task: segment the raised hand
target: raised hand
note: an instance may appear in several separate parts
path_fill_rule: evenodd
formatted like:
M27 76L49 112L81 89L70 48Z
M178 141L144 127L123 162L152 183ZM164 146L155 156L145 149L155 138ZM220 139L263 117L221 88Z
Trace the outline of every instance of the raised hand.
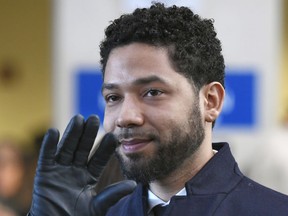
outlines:
M34 183L34 189L31 209L28 215L35 216L69 216L81 215L86 216L90 215L101 216L105 214L109 207L116 203L121 197L133 191L135 183L131 181L125 181L111 187L96 196L94 188L102 171L115 149L117 142L114 136L109 133L105 135L100 143L98 148L89 161L88 158L98 131L99 125L99 120L97 116L91 115L86 122L81 115L77 115L72 118L65 131L62 138L59 143L59 133L57 129L49 129L43 140L40 152Z

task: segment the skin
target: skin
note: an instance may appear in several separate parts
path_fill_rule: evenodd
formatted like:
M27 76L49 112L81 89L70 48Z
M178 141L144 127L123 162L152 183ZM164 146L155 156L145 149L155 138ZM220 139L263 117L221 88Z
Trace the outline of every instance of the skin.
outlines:
M154 157L159 147L159 142L147 135L151 133L162 139L161 145L165 145L165 138L170 137L172 132L171 126L181 128L181 134L192 132L188 121L193 121L193 115L191 118L191 109L195 108L194 104L198 104L200 113L199 118L204 130L205 136L199 148L188 157L175 169L168 174L158 179L152 181L149 185L150 190L161 199L167 201L180 190L184 187L186 182L194 176L213 156L212 145L212 122L216 119L220 112L222 107L224 96L224 90L221 84L217 82L210 83L202 87L197 93L189 80L175 70L172 66L166 49L153 46L141 43L134 43L116 48L110 53L105 70L103 89L102 93L106 101L106 106L104 122L104 129L108 132L113 132L119 139L120 145L116 150L127 166L135 162L132 157L141 156L141 160L136 163L141 163ZM133 135L128 136L130 130Z
M17 196L17 194L21 188L22 186L25 172L24 165L18 152L11 146L9 146L9 142L7 145L3 144L0 148L0 193L1 197L7 198L11 198Z

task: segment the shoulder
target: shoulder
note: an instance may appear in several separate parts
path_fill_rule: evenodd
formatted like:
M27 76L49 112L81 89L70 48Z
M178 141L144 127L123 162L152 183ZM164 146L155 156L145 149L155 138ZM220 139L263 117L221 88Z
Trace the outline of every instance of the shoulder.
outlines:
M273 190L262 185L244 176L242 179L234 189L228 193L227 197L224 199L219 208L229 210L230 209L234 211L236 209L240 212L245 210L245 214L251 213L247 215L256 215L262 213L259 215L276 215L281 216L288 215L288 196Z
M249 178L244 176L242 180L236 189L235 193L237 194L237 190L241 193L242 190L243 194L243 195L252 196L250 197L257 200L254 202L261 201L259 202L280 203L278 204L285 202L288 210L288 196L264 186L254 181Z

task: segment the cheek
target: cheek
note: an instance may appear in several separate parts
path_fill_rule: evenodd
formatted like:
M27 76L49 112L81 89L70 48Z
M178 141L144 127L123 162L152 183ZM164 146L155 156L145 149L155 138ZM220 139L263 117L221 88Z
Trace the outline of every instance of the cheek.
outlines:
M172 124L175 124L175 119L177 119L178 118L169 112L162 110L163 111L154 112L150 112L148 115L146 112L146 123L149 124L159 132L163 134L166 134Z
M163 124L163 126L170 124L173 122L180 122L184 120L188 117L188 112L190 107L185 104L174 102L176 103L165 105L167 106L162 107L155 111L156 110L151 110L147 116L149 116L150 120L155 122L159 124Z
M171 127L178 127L183 129L183 131L185 126L186 128L186 125L189 125L189 121L191 118L191 106L185 105L181 105L172 108L168 106L160 111L156 112L150 112L149 118L149 122L162 133L166 134L168 133L169 135Z

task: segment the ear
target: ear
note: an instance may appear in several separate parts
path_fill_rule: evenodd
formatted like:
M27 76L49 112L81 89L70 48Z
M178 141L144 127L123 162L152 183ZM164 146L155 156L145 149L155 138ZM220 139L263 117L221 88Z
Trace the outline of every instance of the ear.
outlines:
M221 83L217 82L212 82L205 86L204 87L204 111L205 121L208 122L214 122L219 115L222 109L223 103L224 101L225 91Z

